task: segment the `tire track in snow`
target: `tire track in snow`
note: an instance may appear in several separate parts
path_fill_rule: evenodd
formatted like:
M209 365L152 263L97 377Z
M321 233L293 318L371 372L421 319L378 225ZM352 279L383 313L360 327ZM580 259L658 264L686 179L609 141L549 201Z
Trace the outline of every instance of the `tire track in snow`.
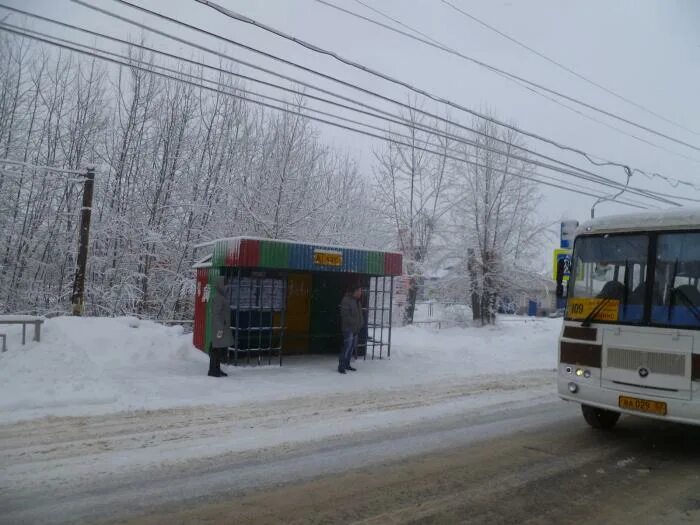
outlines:
M234 451L240 454L253 453L264 446L278 446L286 441L298 442L313 439L315 435L331 436L422 420L448 406L454 412L478 399L481 406L503 402L503 397L490 401L489 396L540 397L547 394L554 378L552 371L534 371L510 376L482 376L454 382L416 385L366 392L361 398L354 394L336 394L290 398L282 401L239 405L191 407L87 417L49 418L0 426L0 468L4 470L6 482L23 485L35 479L62 478L70 472L110 470L114 472L145 467L154 463L173 462Z

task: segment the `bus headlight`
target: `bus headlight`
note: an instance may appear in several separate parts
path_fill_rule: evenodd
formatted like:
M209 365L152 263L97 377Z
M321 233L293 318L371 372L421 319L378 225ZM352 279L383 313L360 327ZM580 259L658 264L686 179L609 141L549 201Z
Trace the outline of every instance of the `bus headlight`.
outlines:
M576 376L578 377L582 377L584 374L584 370L579 368L576 371Z
M571 381L568 385L568 390L569 388L570 393L574 394L577 393L578 389L578 385L576 383L572 382Z

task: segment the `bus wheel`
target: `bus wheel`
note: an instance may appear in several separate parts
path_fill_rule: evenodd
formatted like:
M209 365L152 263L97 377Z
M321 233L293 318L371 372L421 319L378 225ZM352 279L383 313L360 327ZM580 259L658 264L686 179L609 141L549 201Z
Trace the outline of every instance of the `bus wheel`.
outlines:
M611 429L615 426L621 415L619 412L612 411L586 405L581 405L583 415L587 423L593 428L606 430Z

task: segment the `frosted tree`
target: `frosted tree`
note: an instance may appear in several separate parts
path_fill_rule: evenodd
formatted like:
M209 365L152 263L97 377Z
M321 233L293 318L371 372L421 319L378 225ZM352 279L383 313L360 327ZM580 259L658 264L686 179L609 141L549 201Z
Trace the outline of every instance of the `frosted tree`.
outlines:
M426 260L432 248L439 219L443 215L447 202L445 195L449 167L447 154L450 148L450 140L424 130L428 126L440 128L440 122L427 122L425 116L413 107L404 116L408 124L408 139L402 139L399 144L389 142L385 148L375 154L376 161L375 180L379 209L388 223L392 225L398 247L404 256L405 268L408 279L407 301L403 317L404 323L412 324L418 290L422 286Z
M542 246L548 234L546 224L539 222L537 212L540 196L535 183L530 179L533 174L532 165L526 162L526 153L520 148L524 146L522 138L514 131L501 128L487 121L477 120L473 126L483 134L475 138L475 145L460 145L461 157L469 163L455 162L454 176L449 193L451 203L448 224L441 233L444 240L443 249L451 273L446 279L452 288L458 288L466 292L471 302L474 319L486 325L495 322L497 301L503 294L519 291L542 279L541 270L538 266Z
M310 240L325 243L367 244L371 223L364 210L368 197L367 184L353 160L344 152L323 143L316 128L305 115L305 101L301 94L288 102L289 113L274 112L235 97L242 88L224 68L212 78L201 68L184 68L174 60L168 66L181 72L167 79L154 73L161 63L135 45L124 50L130 63L116 67L0 34L0 159L12 159L26 164L0 164L0 312L67 313L75 264L82 185L81 176L30 167L43 166L77 169L97 164L86 287L86 314L93 315L137 314L157 318L191 318L195 276L191 266L196 256L194 245L219 237L247 235ZM197 79L217 82L216 92L180 81Z
M20 40L5 37L0 40L0 44L7 53L8 60L2 62L0 110L6 117L1 122L9 124L0 137L3 158L19 160L23 165L3 164L0 173L0 290L4 309L18 311L31 306L49 312L59 308L59 303L66 300L70 292L74 267L74 251L81 180L42 169L34 169L30 165L49 165L72 169L94 160L94 146L102 125L100 114L103 92L103 70L93 61L76 62L72 56L59 53L52 54L43 49L31 49Z

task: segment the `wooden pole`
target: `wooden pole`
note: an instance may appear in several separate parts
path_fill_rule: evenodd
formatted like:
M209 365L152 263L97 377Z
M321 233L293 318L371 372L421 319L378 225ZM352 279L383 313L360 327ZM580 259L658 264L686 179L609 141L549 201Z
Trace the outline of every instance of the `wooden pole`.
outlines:
M84 309L84 297L86 269L88 252L89 238L95 174L95 170L94 166L87 167L84 185L82 203L78 252L76 273L73 288L73 292L71 300L72 304L72 314L75 316L81 316Z

